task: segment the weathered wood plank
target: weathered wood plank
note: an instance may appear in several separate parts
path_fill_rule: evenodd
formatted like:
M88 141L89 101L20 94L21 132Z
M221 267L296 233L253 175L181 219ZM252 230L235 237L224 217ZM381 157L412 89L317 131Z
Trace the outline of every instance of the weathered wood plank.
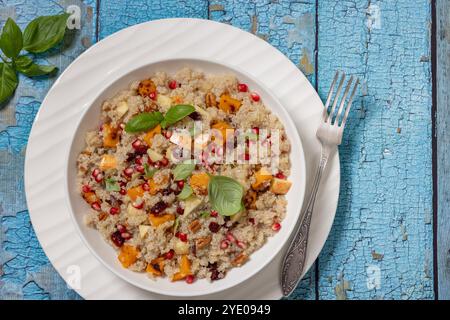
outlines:
M437 174L438 184L437 197L438 201L437 222L437 253L438 281L438 295L439 299L450 300L450 195L450 137L449 133L450 127L450 95L449 91L450 85L450 5L448 1L444 0L438 0L436 3L436 32L437 40L436 65L437 121Z
M23 164L26 145L33 120L46 93L56 78L30 79L20 75L20 84L14 96L7 105L1 107L0 112L0 221L1 225L0 236L0 298L5 299L76 299L80 297L73 291L68 289L65 283L53 268L39 245L30 223L26 205L23 183ZM45 56L47 61L58 66L61 72L66 66L89 46L93 39L95 28L94 14L96 1L64 0L52 2L40 0L21 2L7 0L2 2L0 9L0 22L2 26L8 17L13 17L23 29L30 21L40 15L46 15L60 13L70 5L77 5L81 10L81 29L70 31L62 47Z
M315 0L296 2L285 0L274 1L266 0L259 0L246 2L242 2L230 0L222 1L210 1L209 9L210 13L209 18L218 21L231 24L242 29L253 33L264 39L277 48L293 61L308 77L313 84L315 83L315 12ZM316 283L314 265L302 281L297 289L290 297L292 299L316 299L315 293Z
M320 95L325 98L335 70L340 69L359 76L363 83L362 97L355 101L340 151L342 172L341 193L335 222L329 238L319 260L319 294L321 299L433 299L432 203L431 96L430 28L431 19L430 2L426 0L417 1L399 0L391 1L319 1L318 11L319 23L318 74Z

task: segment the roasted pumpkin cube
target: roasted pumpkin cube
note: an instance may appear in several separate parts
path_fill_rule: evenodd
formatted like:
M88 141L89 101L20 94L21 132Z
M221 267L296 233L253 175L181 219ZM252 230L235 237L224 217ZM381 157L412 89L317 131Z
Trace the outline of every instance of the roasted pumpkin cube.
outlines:
M227 94L222 94L220 98L219 104L219 108L225 112L228 113L234 113L238 111L242 104L240 100L232 98L232 97Z
M274 194L278 194L282 195L286 194L289 190L292 184L293 183L289 181L284 179L274 178L271 185L270 191L274 193Z
M192 175L190 179L190 185L196 194L207 194L207 190L209 181L209 175L203 172L201 173L197 173Z
M182 255L180 259L180 267L179 272L175 273L172 278L172 281L176 281L184 279L187 276L191 274L191 263L188 258L187 255Z
M117 161L115 157L111 155L105 154L107 155L103 155L99 165L100 169L104 171L104 170L113 169L117 167Z
M165 223L169 221L173 221L175 220L175 216L173 214L169 214L159 215L149 214L149 220L152 226L156 228Z
M254 183L252 183L252 188L255 190L259 190L263 188L266 184L266 182L270 182L272 179L273 178L272 175L266 168L262 167L260 170L255 173L255 179L256 179Z
M153 274L155 276L161 276L164 274L165 258L162 256L152 260L147 266L146 268L146 272Z
M143 97L149 97L150 94L156 92L156 86L154 82L150 79L145 79L147 80L143 80L139 83L138 88L137 90L139 95Z
M87 192L83 194L83 197L88 204L91 204L95 202L99 202L100 201L96 194L93 192Z
M120 139L120 135L118 132L117 128L115 128L109 124L103 124L103 130L102 128L103 136L103 146L106 148L115 148L117 145Z
M220 140L223 143L227 142L226 141L227 133L227 129L232 129L232 126L228 123L224 121L219 121L217 122L211 126L212 128L218 130L221 134L222 136ZM216 140L216 136L213 135L213 140Z
M124 268L127 268L133 264L137 261L137 257L139 253L139 252L136 247L129 245L126 244L121 247L120 252L118 258Z
M145 191L141 185L134 187L127 190L127 193L131 200L134 201L139 197L141 197L144 195Z
M161 133L161 127L162 126L158 125L157 126L147 132L143 139L150 147L152 145L152 141L154 136Z

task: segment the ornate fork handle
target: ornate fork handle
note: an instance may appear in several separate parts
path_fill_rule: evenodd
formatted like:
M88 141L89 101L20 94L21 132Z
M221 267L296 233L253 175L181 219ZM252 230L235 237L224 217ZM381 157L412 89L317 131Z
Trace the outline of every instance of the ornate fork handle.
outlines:
M312 214L318 189L322 175L327 164L330 153L327 149L322 147L320 162L315 176L311 195L310 195L307 206L301 217L300 225L296 232L295 236L285 256L282 267L281 279L283 295L288 296L296 287L301 278L304 268L306 257L308 238Z

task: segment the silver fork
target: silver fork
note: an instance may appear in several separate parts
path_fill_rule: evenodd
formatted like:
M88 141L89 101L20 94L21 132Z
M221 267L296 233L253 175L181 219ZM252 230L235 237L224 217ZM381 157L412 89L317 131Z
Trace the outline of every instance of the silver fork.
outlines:
M332 97L335 85L339 77L339 71L337 71L330 88L327 98L323 114L321 123L317 131L316 135L321 143L321 155L319 165L314 180L312 191L308 201L307 206L301 217L300 224L285 256L283 262L281 276L282 291L284 296L288 296L295 289L301 278L304 269L311 218L316 198L322 175L330 158L334 153L337 146L341 144L343 132L356 90L359 83L357 78L355 82L346 107L346 99L349 93L354 77L350 77L337 111L336 108L345 79L345 74L343 73L338 85L337 91L330 111L328 113L328 109Z

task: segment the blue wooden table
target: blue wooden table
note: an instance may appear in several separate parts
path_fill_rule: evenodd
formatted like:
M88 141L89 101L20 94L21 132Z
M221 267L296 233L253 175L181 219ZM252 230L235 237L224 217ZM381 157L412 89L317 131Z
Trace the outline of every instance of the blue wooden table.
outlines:
M450 167L446 156L450 154L450 139L446 135L449 119L449 41L450 37L449 4L447 0L344 1L330 0L260 0L248 1L226 0L1 0L0 5L0 23L12 16L22 28L36 16L59 13L74 5L81 9L81 29L70 33L63 47L47 57L48 61L59 66L61 71L92 44L121 29L148 20L171 17L194 17L214 20L234 25L257 35L281 50L303 71L322 97L326 94L335 70L340 69L359 76L363 83L360 97L355 103L350 122L340 149L342 176L340 198L336 218L328 240L319 258L292 297L296 299L419 299L450 298L449 254L450 236L448 181ZM37 240L30 223L23 187L23 160L31 125L42 100L55 78L32 80L21 76L19 86L13 99L0 110L0 299L79 299L78 295L67 287L48 261Z

